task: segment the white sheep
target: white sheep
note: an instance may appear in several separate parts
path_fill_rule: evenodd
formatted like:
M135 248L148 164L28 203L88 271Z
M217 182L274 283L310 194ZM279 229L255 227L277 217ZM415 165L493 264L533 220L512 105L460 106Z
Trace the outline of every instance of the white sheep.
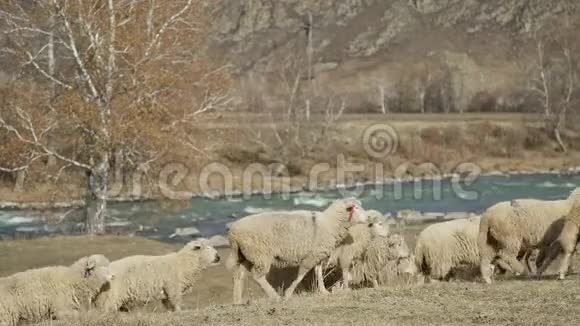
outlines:
M384 223L384 218L383 214L375 210L368 210L367 215L369 224L358 224L349 229L349 234L334 251L328 260L324 267L339 267L342 272L342 283L345 288L349 288L349 282L352 278L351 273L351 269L355 261L362 260L364 254L374 237L387 237L389 233L389 226ZM324 289L324 281L321 268L317 266L316 275L319 289Z
M79 260L70 266L55 266L25 271L0 279L0 325L4 326L11 325L17 325L20 321L33 322L38 322L43 320L71 318L76 316L78 311L89 310L92 301L105 286L114 278L109 268L109 261L103 255L93 255Z
M226 266L233 270L234 288L233 295L235 304L242 304L243 282L246 271L250 271L254 279L270 298L278 299L279 295L267 280L266 276L272 266L281 267L298 267L297 277L285 291L284 297L289 298L307 273L330 256L335 249L348 235L348 230L357 223L366 223L367 217L358 200L352 199L342 199L333 202L324 212L304 211L287 211L263 213L248 216L237 221L232 224L228 233L231 249L231 253Z
M565 216L569 214L573 204L580 196L580 188L576 188L566 200L545 201L532 199L521 199L508 202L502 202L487 209L481 219L478 241L480 252L480 271L485 283L491 283L492 264L497 264L518 274L523 274L525 267L517 258L519 254L533 250L541 250L547 247L557 239L561 232Z
M479 250L477 241L481 216L475 216L465 219L460 219L443 222L430 225L423 230L418 236L414 254L416 267L425 277L427 281L432 281L445 280L449 278L451 271L464 265L476 267L479 262Z
M578 199L565 219L563 227L556 241L552 243L548 251L540 269L538 274L543 274L552 261L558 256L560 257L559 274L559 279L564 281L570 265L570 260L573 254L575 253L577 244L580 240L580 201Z
M404 262L411 257L411 252L403 236L399 234L390 234L386 237L376 237L371 240L364 253L361 259L356 261L353 265L352 272L353 279L359 280L361 282L370 282L375 287L393 280L398 276L405 274L410 274L414 273L411 267Z
M95 303L100 310L110 312L121 310L129 310L137 306L160 300L168 310L177 311L181 310L182 295L191 290L203 270L212 265L216 264L220 261L220 257L215 249L211 246L207 245L204 239L199 239L190 242L177 252L161 256L131 256L112 262L110 267L116 277L115 282L111 284L110 288L99 295Z

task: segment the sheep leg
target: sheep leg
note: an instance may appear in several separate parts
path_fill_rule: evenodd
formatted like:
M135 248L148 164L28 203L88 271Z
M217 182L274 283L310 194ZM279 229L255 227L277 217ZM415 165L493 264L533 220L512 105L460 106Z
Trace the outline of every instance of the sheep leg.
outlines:
M553 261L561 252L561 247L560 243L557 239L547 249L540 267L538 271L538 275L543 275L547 269Z
M538 270L537 267L537 258L539 254L539 250L537 249L533 249L532 251L528 251L524 256L524 259L527 265L530 275L537 275Z
M350 269L348 268L343 268L342 270L343 284L343 288L348 290L350 287L350 282L352 278L351 276Z
M570 259L575 251L576 245L578 242L579 228L576 224L572 223L567 223L560 234L559 241L561 245L562 249L562 257L559 269L559 279L564 280L568 271L570 263Z
M267 280L265 275L257 276L258 275L253 275L254 280L257 282L264 291L269 298L278 300L280 297L273 287L270 284Z
M324 281L323 271L322 264L320 264L315 267L315 271L316 275L318 288L319 292L323 294L327 294L329 293L325 286Z
M565 252L562 257L559 269L559 278L560 280L564 280L568 271L570 263L570 259L572 255L572 252Z
M306 268L301 265L298 270L298 274L296 278L289 287L285 290L284 295L284 299L289 299L292 295L300 283L311 268Z
M480 232L478 238L478 245L480 252L480 260L479 265L481 277L486 284L492 284L492 277L494 273L495 265L492 263L497 255L497 251L496 247L491 244L489 234L489 226L485 225L480 226Z
M243 290L245 277L248 270L246 266L242 263L235 266L233 274L233 300L234 304L242 304Z
M166 298L162 300L163 305L169 310L172 311L181 311L182 296L182 292L180 288L175 286L171 287L164 288L164 293L165 291Z
M496 263L491 265L494 266L499 266L500 270L500 274L504 274L508 271L512 271L512 269L510 265L505 261L502 259L498 259L494 262Z
M266 276L270 270L271 262L267 261L259 261L259 263L253 263L251 266L251 273L253 278L258 284L269 298L276 300L280 299L280 297L276 291L267 280Z
M267 269L256 269L256 268L255 264L252 270L252 276L254 280L258 283L265 293L270 299L274 299L277 300L281 297L278 294L268 281L267 282L266 275L268 273L259 272Z
M521 264L517 259L517 253L513 254L515 253L509 251L501 250L499 253L499 260L503 260L503 262L507 264L512 271L517 275L520 275L524 273L525 269L524 265Z
M375 288L379 288L379 283L377 279L373 279L372 281L374 289Z
M452 263L450 260L440 260L436 263L431 265L430 267L430 271L429 276L431 280L431 282L436 281L448 281L450 277L450 275Z
M492 279L491 277L493 273L494 267L495 266L489 263L481 263L480 266L480 272L483 279L485 283L490 284L492 283Z

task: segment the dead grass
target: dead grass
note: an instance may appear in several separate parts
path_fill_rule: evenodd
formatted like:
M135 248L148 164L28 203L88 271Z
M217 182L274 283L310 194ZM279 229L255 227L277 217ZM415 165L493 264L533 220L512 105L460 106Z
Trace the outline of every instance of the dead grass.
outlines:
M473 282L457 282L412 286L401 282L379 290L368 289L349 291L338 291L329 296L319 296L303 292L287 303L276 303L265 301L261 290L248 278L245 298L249 301L245 306L231 306L231 273L221 265L205 271L192 292L184 297L184 311L180 313L167 313L157 302L132 312L104 316L94 312L81 316L78 320L44 323L48 325L75 326L79 325L94 326L125 325L145 326L180 325L328 325L528 325L571 325L580 318L580 277L576 275L565 281L506 278L489 287ZM141 238L119 237L61 237L31 240L0 241L0 276L6 276L15 272L47 265L69 264L82 256L101 252L113 260L130 255L143 254L164 254L175 250L179 247ZM410 246L414 246L415 235L425 226L415 225L396 230L404 235ZM294 271L285 271L271 280L277 288L283 288ZM580 260L577 254L573 263L574 270L578 271ZM229 254L228 249L221 249L220 254L224 257ZM306 280L303 288L309 288L311 280Z
M196 325L232 325L239 326L270 325L395 325L399 326L412 325L455 325L459 326L474 325L577 325L580 315L580 280L576 278L561 282L550 280L505 281L489 286L478 283L444 283L394 288L368 289L337 293L327 296L307 295L295 297L286 303L275 303L261 300L241 306L221 305L212 306L205 309L184 311L179 313L143 314L122 314L105 316L89 315L77 320L54 323L46 323L46 325L81 326L94 326L125 325L129 326Z

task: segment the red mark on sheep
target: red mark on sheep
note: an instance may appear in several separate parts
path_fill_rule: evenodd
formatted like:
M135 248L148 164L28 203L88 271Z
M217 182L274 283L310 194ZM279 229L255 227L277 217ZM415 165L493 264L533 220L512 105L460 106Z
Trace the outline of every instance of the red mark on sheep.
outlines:
M348 218L349 222L352 222L353 216L355 212L356 209L358 208L357 205L352 205L354 206L350 206L346 209L349 214Z

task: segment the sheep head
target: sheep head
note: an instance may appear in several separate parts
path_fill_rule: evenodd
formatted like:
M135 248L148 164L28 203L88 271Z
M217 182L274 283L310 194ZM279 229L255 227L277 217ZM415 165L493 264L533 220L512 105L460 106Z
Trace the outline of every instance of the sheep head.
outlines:
M371 231L371 235L374 237L385 237L389 235L389 226L385 223L385 219L382 213L375 210L368 210L367 213L368 222L369 222L368 226Z
M406 258L410 256L410 251L408 246L404 239L401 235L397 234L393 234L389 236L387 243L388 243L388 252L389 260L393 259L397 259Z
M414 260L415 260L413 255L411 255L411 256L400 259L397 264L397 273L400 275L414 275L418 274L418 270L416 265L415 264Z
M107 269L111 262L103 255L97 254L95 255L87 256L81 258L71 265L72 269L73 268L81 271L82 275L86 278L92 275L93 272L102 267L106 267Z
M84 276L87 278L92 277L98 280L99 283L104 285L109 283L113 281L115 277L115 275L110 268L111 267L105 266L98 266L93 269Z
M341 220L345 220L353 224L367 223L367 215L359 201L353 198L348 198L346 199L340 199L333 202L324 212L324 214L332 216Z
M71 267L81 274L82 279L89 283L94 285L96 289L101 289L106 286L114 279L114 274L110 268L110 261L103 255L92 255L80 259L71 266Z
M207 239L200 239L194 240L186 244L182 251L182 252L193 253L199 255L199 259L201 263L205 266L214 265L219 263L221 259L216 249L212 246L207 243Z

